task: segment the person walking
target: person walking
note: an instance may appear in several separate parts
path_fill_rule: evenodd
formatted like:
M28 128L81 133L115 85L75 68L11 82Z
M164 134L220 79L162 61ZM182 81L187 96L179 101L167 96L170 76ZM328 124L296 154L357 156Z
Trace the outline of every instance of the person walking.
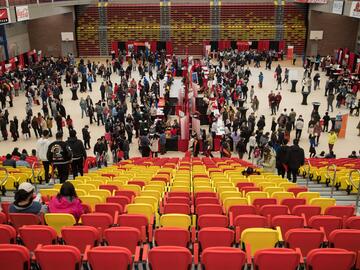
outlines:
M67 143L71 150L73 155L71 164L74 180L79 174L83 177L83 165L87 157L87 155L83 142L76 137L76 131L74 130L70 130L69 133L69 137L67 141Z
M50 179L49 169L50 165L50 163L47 158L47 154L49 145L50 145L49 136L49 131L45 130L44 130L42 134L42 137L37 141L36 148L37 158L41 161L44 168L45 174L45 182L48 183Z
M329 94L327 96L327 111L330 111L330 107L331 108L331 112L333 112L333 108L334 94L329 92Z
M331 130L328 136L328 142L329 150L329 154L332 150L333 152L333 149L334 145L337 140L338 137L337 136L336 132L333 130Z
M295 139L299 141L301 137L302 132L304 125L304 121L301 114L300 116L299 114L299 117L296 122L295 124L296 134Z
M278 175L281 175L283 179L284 177L285 179L285 175L287 167L287 161L289 157L289 150L288 141L289 140L285 139L282 141L282 145L279 148L276 154L276 166Z
M292 177L292 182L295 183L297 182L297 175L299 168L303 165L304 165L305 158L304 151L298 144L298 140L294 138L293 145L289 147L289 151L288 155L287 164L286 164L288 169L287 172L287 177L290 182Z

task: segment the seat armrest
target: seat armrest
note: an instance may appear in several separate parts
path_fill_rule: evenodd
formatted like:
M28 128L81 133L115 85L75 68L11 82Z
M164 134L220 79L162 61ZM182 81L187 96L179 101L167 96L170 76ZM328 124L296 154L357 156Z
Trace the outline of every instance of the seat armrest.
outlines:
M194 254L194 264L196 267L199 263L199 245L198 243L194 243L194 252L193 250Z
M251 267L252 261L251 251L251 247L250 244L246 244L245 246L246 252L246 262L248 266L248 268Z
M88 260L88 252L90 251L91 247L90 245L86 245L85 251L83 257L83 262L87 262Z

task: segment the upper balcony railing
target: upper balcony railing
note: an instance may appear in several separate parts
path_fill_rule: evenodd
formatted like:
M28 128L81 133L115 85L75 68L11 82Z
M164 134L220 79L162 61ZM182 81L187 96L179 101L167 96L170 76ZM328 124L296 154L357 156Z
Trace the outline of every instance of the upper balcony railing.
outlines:
M0 0L0 5L1 7L14 6L25 5L34 4L38 4L55 2L59 2L74 1L72 0Z

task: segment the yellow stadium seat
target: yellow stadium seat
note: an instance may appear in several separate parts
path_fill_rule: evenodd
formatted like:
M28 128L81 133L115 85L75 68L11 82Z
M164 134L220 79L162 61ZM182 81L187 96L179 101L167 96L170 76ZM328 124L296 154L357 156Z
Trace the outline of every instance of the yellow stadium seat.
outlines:
M265 249L274 248L276 244L280 241L282 241L281 233L279 230L275 230L266 228L248 228L243 231L241 235L241 242L242 242L244 246L249 245L251 249L251 256L255 256L253 255L259 250Z
M85 176L79 176L75 177L76 182L77 181L81 181L82 183L86 183L87 180L91 180L91 177L89 176L83 175ZM70 181L75 181L73 180L67 180Z
M178 181L173 181L172 184L172 186L189 186L192 184L190 182Z
M106 201L106 198L111 196L112 195L110 191L108 190L102 189L99 189L95 190L91 190L89 191L89 195L99 196L103 198L104 201Z
M223 192L228 191L238 191L238 188L237 187L229 186L221 186L217 188L217 193L220 194Z
M316 198L320 198L320 193L318 192L301 192L297 194L297 198L306 199L307 203L309 203L311 199Z
M77 189L81 189L84 190L88 193L90 192L88 191L95 190L98 188L95 185L89 184L80 184L74 187Z
M141 191L139 195L142 196L148 196L155 197L158 201L159 202L161 201L162 197L162 193L158 192L160 191L150 190L143 191L145 190Z
M156 197L150 196L136 196L134 202L136 204L141 204L139 203L146 204L151 204L155 210L157 210L159 205L159 201Z
M53 187L53 189L60 190L60 189L62 185L63 184L56 183L58 184L54 184Z
M154 186L159 186L163 187L164 190L166 186L166 183L162 181L152 181L148 184Z
M66 180L69 182L73 184L74 186L75 187L76 187L81 184L86 184L86 181L82 179L78 180L77 179L75 180Z
M267 192L255 191L251 191L246 194L246 196L248 199L250 205L252 205L255 199L260 198L269 198L269 194Z
M126 207L126 212L129 214L141 214L147 217L149 223L153 224L153 220L155 213L155 211L153 205L149 204L139 203L129 204Z
M18 184L18 178L12 175L8 175L8 177L6 181L3 185L3 187L7 190L16 190L15 186L19 185ZM2 176L1 178L3 178Z
M191 225L191 220L190 216L183 214L165 214L160 217L160 226L165 227L171 227L182 228L188 230Z
M321 214L325 214L324 213L327 207L334 206L336 205L336 200L333 198L314 198L310 200L309 205L316 206L320 206L321 208Z
M235 197L239 198L243 197L243 194L241 192L237 191L225 191L220 194L220 199L223 203L224 201L224 200L231 197Z
M61 236L61 231L62 227L67 226L72 226L76 224L76 221L73 215L69 214L49 213L47 214L45 214L45 220L46 224L54 229L57 233L60 238Z
M188 186L171 186L170 189L171 192L191 192L191 188Z
M88 194L85 190L79 189L75 189L77 196L86 196Z
M248 205L248 200L246 198L234 197L229 197L225 199L224 198L223 204L226 211L227 212L231 206L236 205Z
M234 185L235 186L239 183L247 183L249 182L248 179L244 178L230 178L230 180Z
M86 204L90 206L92 211L94 211L95 207L95 205L100 203L104 203L105 201L102 197L93 195L88 195L84 196L79 196L79 198L82 202L82 203Z
M212 187L211 182L209 181L197 181L195 182L194 180L193 186L196 187L201 187L199 186L208 187Z
M297 187L297 184L296 183L286 182L281 182L283 183L279 183L278 186L281 187L283 187L286 191L288 188Z
M214 187L217 189L220 187L234 187L234 184L231 182L225 181L227 182L218 182L214 183Z
M154 190L159 192L162 193L164 192L164 186L157 185L147 184L149 185L145 185L143 188L143 190Z
M281 192L285 191L284 188L280 187L267 187L263 189L264 192L268 192L269 194L270 197L274 192Z
M274 192L273 194L272 192L271 198L273 198L277 199L278 202L280 202L284 199L293 198L295 198L294 194L291 192Z
M59 193L59 190L55 189L40 189L39 192L41 195L42 196L46 196L50 198L50 197L55 196Z
M97 187L95 188L99 188L100 185L106 184L106 181L99 180L95 180L91 179L91 180L86 181L86 184L91 184L95 186Z
M120 175L115 177L114 176L113 181L121 181L126 183L128 181L133 177L125 175L124 175Z
M119 189L123 188L121 187L127 183L126 181L115 180L111 180L113 181L109 181L108 184L110 185L114 185L118 187Z
M200 186L198 187L194 187L194 191L195 193L200 192L214 192L214 189L212 187L208 187Z
M259 187L263 190L268 187L276 187L276 183L268 182L261 182L257 184L257 187Z
M133 191L137 194L139 194L141 191L141 187L137 185L127 184L125 185L123 185L121 189L122 190L129 190Z

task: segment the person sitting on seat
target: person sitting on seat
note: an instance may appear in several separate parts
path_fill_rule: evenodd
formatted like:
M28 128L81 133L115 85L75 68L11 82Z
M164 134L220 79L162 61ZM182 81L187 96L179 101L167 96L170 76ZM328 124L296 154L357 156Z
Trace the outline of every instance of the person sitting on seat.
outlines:
M52 213L67 213L71 214L78 220L83 213L83 208L80 200L77 196L75 189L72 183L68 181L67 181L63 183L57 196L55 196L50 200L49 205L49 212Z
M332 158L336 158L336 156L334 152L332 151L329 152L329 153L325 155L325 158L330 158L328 159Z
M16 161L16 166L19 167L25 167L30 168L30 164L26 161L26 157L23 153L18 161Z
M7 154L6 156L6 160L4 160L2 164L3 166L7 166L11 167L16 168L16 161L12 159L12 155L11 154Z
M14 196L15 201L9 206L9 212L12 213L25 213L38 214L42 213L47 212L47 210L46 206L41 204L41 195L37 193L37 196L34 196L34 191L35 189L33 185L27 182L24 182L19 185L18 189L15 193L15 198Z
M352 151L350 155L349 154L348 158L358 158L357 154L356 156L356 151Z

